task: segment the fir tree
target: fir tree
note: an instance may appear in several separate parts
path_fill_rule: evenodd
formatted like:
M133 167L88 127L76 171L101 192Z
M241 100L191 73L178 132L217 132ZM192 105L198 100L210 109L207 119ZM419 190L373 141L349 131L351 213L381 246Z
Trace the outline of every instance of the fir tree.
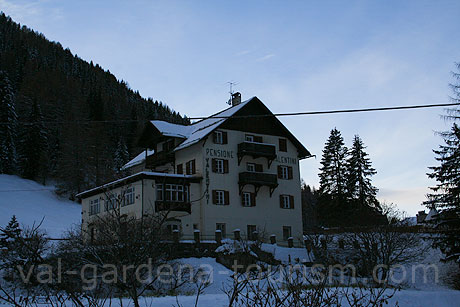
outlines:
M321 162L322 168L321 166L319 175L320 179L320 186L319 190L320 194L329 196L333 199L343 199L346 191L346 164L347 148L345 147L343 139L340 132L335 127L331 132L331 133L325 145Z
M3 247L9 247L10 243L15 240L19 238L21 231L19 224L15 215L13 215L7 226L5 228L1 230L0 237L0 246Z
M114 154L114 170L116 174L123 176L124 174L122 167L127 163L129 159L129 155L128 150L126 144L122 138L120 138L118 142L117 147Z
M440 162L441 166L428 167L433 172L427 174L429 178L437 179L435 180L439 183L434 187L429 188L435 193L428 194L428 200L424 203L430 208L445 208L450 209L455 208L460 209L460 129L457 124L454 124L451 131L442 133L445 145L440 145L438 150L432 150L437 156L435 159Z
M36 99L34 99L27 120L28 124L25 125L21 136L20 147L20 154L22 173L23 177L29 179L36 179L39 173L43 160L43 156L47 141L46 132L40 107Z
M367 153L363 150L366 148L358 135L355 135L352 147L349 153L349 156L347 160L347 191L351 200L357 200L361 206L365 205L374 207L378 205L376 198L377 188L374 187L371 182L371 176L375 175L376 173L375 169L371 167L371 162Z
M438 182L436 186L429 188L434 192L427 195L428 200L423 203L430 208L436 208L440 211L437 218L438 226L442 227L444 231L443 235L438 236L434 242L434 247L440 248L442 252L446 255L446 260L454 260L460 264L460 233L460 128L455 122L450 131L440 133L444 140L444 144L439 146L439 150L433 150L440 165L428 168L433 172L427 174L429 178L435 179ZM457 83L451 84L454 94L453 101L460 102L460 73L452 73ZM460 110L456 109L452 109L446 117L455 121L460 119ZM460 72L460 64L457 64L457 68Z
M15 104L14 95L10 80L5 72L0 71L0 173L15 174L17 167L16 137L17 121L17 115L15 109Z

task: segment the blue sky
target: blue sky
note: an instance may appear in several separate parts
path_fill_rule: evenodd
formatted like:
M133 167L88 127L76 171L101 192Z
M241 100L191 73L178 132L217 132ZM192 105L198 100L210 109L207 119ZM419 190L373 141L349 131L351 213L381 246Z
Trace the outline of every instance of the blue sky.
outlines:
M127 82L144 97L152 97L189 116L209 115L226 107L229 80L239 82L235 89L242 93L243 99L257 95L273 112L288 112L449 102L451 75L455 62L460 60L460 42L458 38L460 1L194 1L69 1L47 0L38 1L0 0L0 9L15 20L45 34L51 40L58 41L82 58L99 64ZM323 146L332 128L338 127L349 146L355 133L361 136L378 173L373 182L380 190L379 199L394 203L412 215L424 208L420 205L433 182L426 177L427 167L435 164L432 151L442 140L433 132L448 129L450 124L440 119L443 109L434 109L357 114L286 117L281 120L317 158L301 161L301 176L309 185L318 186L318 168Z

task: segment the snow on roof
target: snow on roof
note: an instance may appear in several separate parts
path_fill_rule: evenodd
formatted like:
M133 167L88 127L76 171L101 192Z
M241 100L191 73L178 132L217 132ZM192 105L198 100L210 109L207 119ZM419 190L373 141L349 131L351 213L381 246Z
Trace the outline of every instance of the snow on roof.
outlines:
M142 163L145 159L146 155L145 151L142 151L141 153L127 163L122 167L122 170L129 168ZM147 156L154 154L154 150L147 150Z
M192 175L176 174L165 173L157 172L153 172L143 171L137 173L105 184L76 194L76 197L80 197L92 192L102 189L106 189L120 183L126 182L128 180L134 177L138 177L143 175L148 176L162 177L179 178L196 178L198 177Z
M185 139L189 136L192 126L188 126L184 125L170 123L165 121L157 120L152 120L154 121L150 121L160 132L162 134L165 136L183 138Z
M185 148L194 144L201 140L215 129L227 119L225 118L219 118L221 117L228 117L233 115L243 107L250 101L255 97L253 97L235 106L226 109L207 118L194 123L190 127L190 133L185 141L175 148L175 151ZM217 119L216 116L220 116Z
M226 109L207 118L188 125L175 124L159 120L153 120L149 122L164 136L175 137L185 139L185 141L175 148L175 151L188 147L198 142L210 133L226 120L226 118L214 118L215 116L224 117L231 116L254 98L251 98L235 106ZM122 169L127 169L136 165L140 164L145 161L145 152L142 152L122 167ZM154 151L152 150L148 150L147 156L153 155Z

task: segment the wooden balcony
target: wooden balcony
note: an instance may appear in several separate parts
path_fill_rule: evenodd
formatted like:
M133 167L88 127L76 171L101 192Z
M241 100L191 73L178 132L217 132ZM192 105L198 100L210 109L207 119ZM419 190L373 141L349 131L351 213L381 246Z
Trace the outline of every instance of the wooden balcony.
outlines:
M191 203L187 202L183 202L163 201L155 201L155 210L156 212L163 211L169 211L173 212L174 211L191 213Z
M155 168L155 167L163 165L169 163L173 163L175 160L175 156L174 152L170 151L161 151L163 152L158 152L153 154L153 155L147 157L146 162L146 168L151 169Z
M255 187L255 191L256 195L261 186L266 186L270 188L270 195L271 197L273 192L278 186L277 174L273 174L254 172L240 172L239 175L239 180L240 194L245 185L252 185Z
M275 145L253 142L248 142L246 141L238 144L238 165L244 156L250 156L253 158L257 158L262 157L267 158L268 164L268 169L271 164L276 157L276 150Z

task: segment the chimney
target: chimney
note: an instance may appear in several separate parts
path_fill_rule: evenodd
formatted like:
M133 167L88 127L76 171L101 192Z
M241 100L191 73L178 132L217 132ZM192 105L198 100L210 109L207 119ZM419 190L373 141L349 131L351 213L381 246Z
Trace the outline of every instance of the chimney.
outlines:
M241 102L241 94L242 93L236 92L231 95L232 96L231 101L232 106L235 106L240 104Z

